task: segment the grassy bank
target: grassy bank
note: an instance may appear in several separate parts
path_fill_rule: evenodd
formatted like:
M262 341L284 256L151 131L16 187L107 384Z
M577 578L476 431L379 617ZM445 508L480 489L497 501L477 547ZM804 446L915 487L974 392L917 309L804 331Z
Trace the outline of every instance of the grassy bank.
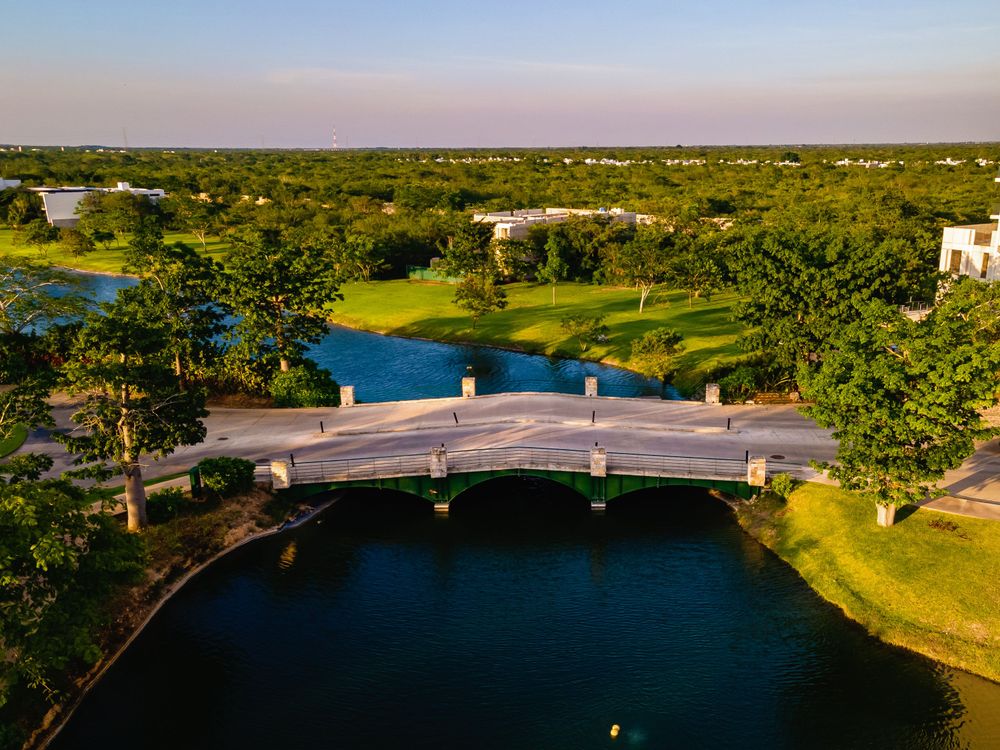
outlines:
M902 646L958 668L1000 681L1000 524L991 521L947 515L928 510L917 510L888 530L876 526L874 506L863 497L828 486L806 484L798 488L784 504L770 496L740 510L740 524L795 568L812 588L883 641Z
M90 272L111 273L121 273L124 260L125 241L120 246L113 242L110 249L99 248L92 252L79 256L74 256L57 242L48 246L42 251L37 248L17 243L14 231L9 229L0 229L0 255L10 255L45 261L53 264ZM182 242L200 250L202 246L200 241L194 235L176 232L164 234L164 239L167 243ZM206 243L207 254L221 261L230 248L227 244L217 239L209 238Z
M557 287L557 304L551 305L551 286L519 282L505 287L510 305L503 311L483 317L473 330L471 318L453 302L454 286L398 280L385 282L348 284L342 289L345 299L334 306L333 321L345 325L394 335L512 347L530 352L605 361L627 366L631 341L651 329L662 326L674 327L684 335L685 351L679 361L678 385L683 389L699 383L707 370L736 360L739 354L735 342L740 326L729 319L735 297L732 293L715 295L710 302L699 298L689 309L686 293L659 288L650 295L644 314L638 314L638 293L633 290L591 285L564 283ZM567 335L560 327L560 319L571 314L604 315L610 330L608 343L593 344L583 353L576 339Z
M505 286L510 303L506 310L483 317L473 330L471 318L452 302L455 289L453 285L397 280L366 283L349 283L342 288L345 299L334 306L332 320L346 326L396 335L515 348L529 352L602 361L627 366L632 340L661 325L674 328L683 334L685 350L678 362L677 386L684 390L701 383L711 369L734 361L740 356L735 341L741 327L729 319L736 296L732 293L716 294L711 300L697 299L689 308L686 293L661 287L651 292L643 315L638 312L639 295L635 290L566 282L557 287L557 304L551 304L551 286L531 283L516 283ZM13 230L0 230L0 254L43 259L58 265L94 272L121 273L124 250L115 246L74 258L56 242L43 253L35 248L15 244ZM561 318L573 314L604 315L610 330L609 341L582 351L576 339L565 334L560 325ZM229 246L215 239L208 243L208 254L223 261ZM193 235L170 233L164 236L167 242L182 241L198 249L202 245Z

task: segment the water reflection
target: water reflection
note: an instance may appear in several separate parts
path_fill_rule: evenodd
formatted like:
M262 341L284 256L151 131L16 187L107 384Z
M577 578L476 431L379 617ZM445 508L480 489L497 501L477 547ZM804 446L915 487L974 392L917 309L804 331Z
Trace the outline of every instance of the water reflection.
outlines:
M481 485L452 518L430 512L428 503L376 492L350 493L318 522L242 549L200 577L167 606L81 708L54 748L131 747L139 736L144 747L605 748L614 722L623 729L616 743L627 747L907 748L989 747L997 740L1000 687L878 643L814 595L798 576L738 530L724 505L698 490L670 488L638 497L603 516L577 512L552 485L506 481ZM134 712L119 709L137 693L144 697ZM546 512L530 513L533 500Z

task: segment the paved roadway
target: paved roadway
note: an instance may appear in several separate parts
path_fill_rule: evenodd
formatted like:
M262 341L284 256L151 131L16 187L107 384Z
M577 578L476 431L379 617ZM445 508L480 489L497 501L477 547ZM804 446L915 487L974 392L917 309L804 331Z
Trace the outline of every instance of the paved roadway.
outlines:
M710 405L688 402L545 394L492 394L471 399L453 398L369 404L347 408L283 409L214 409L205 421L208 432L204 443L182 448L146 468L146 475L184 471L204 457L223 454L242 457L263 463L294 454L296 462L320 459L424 453L442 443L452 450L488 447L519 446L587 449L597 443L612 452L742 459L746 452L806 466L810 460L832 460L837 446L828 432L801 416L793 405ZM941 483L952 495L926 504L937 510L1000 519L1000 454L995 443L986 445ZM50 453L56 460L55 473L69 467L69 457L40 430L30 437L23 449ZM70 427L71 402L55 402L54 413L59 427Z

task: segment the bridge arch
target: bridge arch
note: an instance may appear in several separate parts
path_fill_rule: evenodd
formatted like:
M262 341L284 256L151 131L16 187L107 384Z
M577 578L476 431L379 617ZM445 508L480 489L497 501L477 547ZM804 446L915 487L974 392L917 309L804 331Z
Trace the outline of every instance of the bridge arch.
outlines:
M474 511L562 515L568 512L587 513L591 510L591 501L588 493L581 490L580 483L559 475L551 476L541 470L518 470L492 476L478 477L453 495L449 504L449 513L463 514Z

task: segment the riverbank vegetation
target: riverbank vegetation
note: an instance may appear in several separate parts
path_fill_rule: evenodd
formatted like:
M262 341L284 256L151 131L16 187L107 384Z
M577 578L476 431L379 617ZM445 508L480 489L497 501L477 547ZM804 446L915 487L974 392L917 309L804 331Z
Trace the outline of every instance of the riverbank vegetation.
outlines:
M16 749L34 732L37 743L112 656L126 642L155 607L191 572L224 550L285 520L291 506L258 489L225 499L184 500L166 519L153 525L141 536L126 533L123 526L105 512L93 512L93 496L64 482L0 485L0 547L24 570L18 590L5 582L0 600L5 609L0 628L6 654L0 666L0 749Z
M828 486L810 483L798 486L784 502L771 493L740 509L738 515L742 526L793 567L814 590L883 641L898 645L967 671L1000 682L1000 523L912 508L891 530L870 523L871 498Z

